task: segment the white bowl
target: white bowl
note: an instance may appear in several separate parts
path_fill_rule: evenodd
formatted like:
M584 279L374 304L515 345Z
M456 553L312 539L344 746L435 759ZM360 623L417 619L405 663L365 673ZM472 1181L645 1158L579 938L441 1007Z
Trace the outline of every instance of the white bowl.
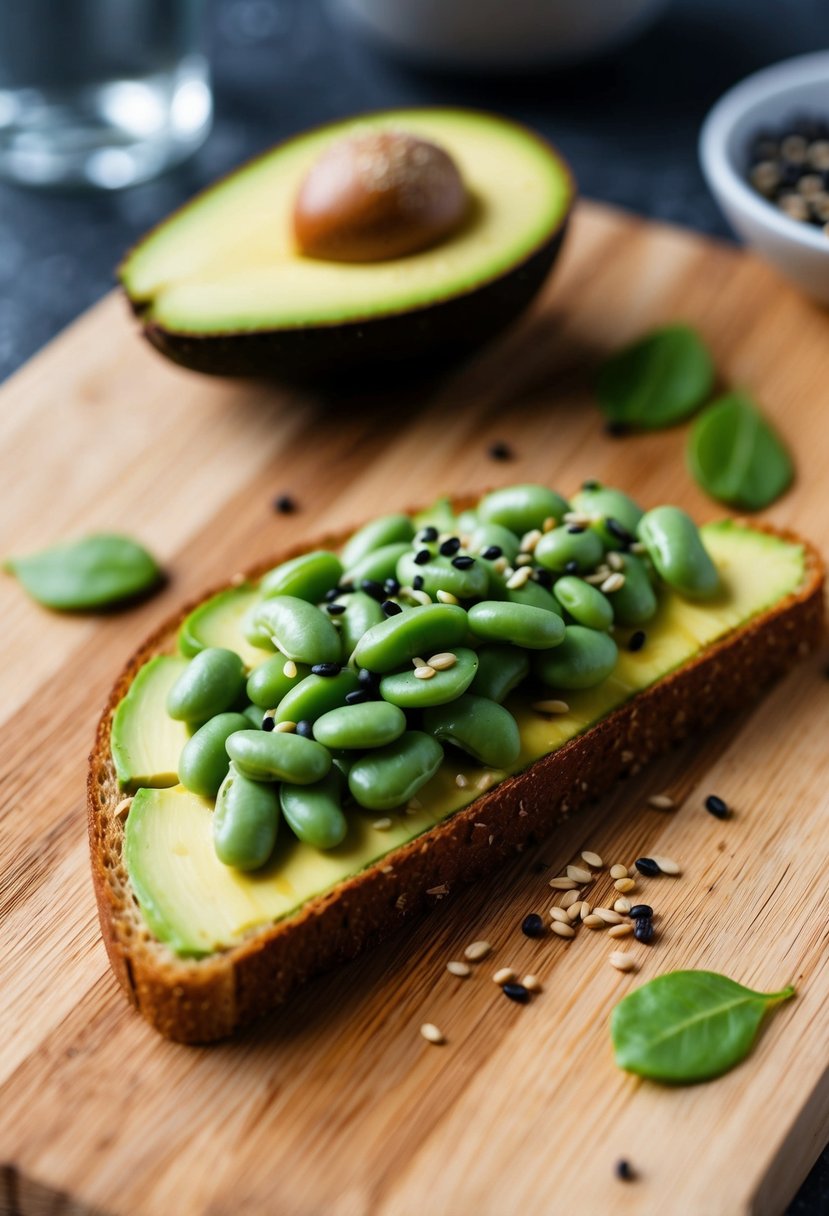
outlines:
M829 119L829 51L795 57L754 74L727 92L713 107L702 126L699 147L700 162L709 186L734 230L782 274L818 302L829 305L829 237L820 229L792 219L757 193L745 178L751 137L761 130L783 130L788 120L799 114Z
M369 34L395 52L425 65L466 69L516 69L533 65L575 63L627 40L645 28L669 0L336 0L336 6Z

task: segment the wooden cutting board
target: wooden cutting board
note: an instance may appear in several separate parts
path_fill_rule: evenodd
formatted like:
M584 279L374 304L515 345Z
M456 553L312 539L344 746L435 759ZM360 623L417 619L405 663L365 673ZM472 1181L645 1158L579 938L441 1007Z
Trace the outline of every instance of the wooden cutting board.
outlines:
M285 1011L239 1041L199 1050L165 1043L128 1007L106 964L89 880L84 812L85 761L108 686L139 641L187 598L289 543L437 496L532 478L570 490L588 475L621 485L647 504L678 501L702 520L720 513L693 485L682 464L686 428L618 441L605 436L588 387L597 358L653 324L683 317L706 335L725 381L754 391L798 453L798 484L769 514L829 549L829 317L795 295L756 260L689 234L582 204L558 272L534 310L504 339L439 387L338 403L198 377L168 366L139 340L121 299L106 298L1 390L0 431L4 485L0 552L22 552L89 529L125 529L149 544L172 574L166 590L140 608L96 619L53 616L29 602L12 579L0 579L0 619L3 623L0 950L0 1209L3 1213L278 1214L282 1216L448 1216L553 1213L714 1216L781 1212L829 1135L829 835L829 693L824 656L813 657L760 704L630 780L499 876L453 898L372 954L308 987ZM637 1081L614 1067L606 1024L614 1003L641 981L676 967L712 967L764 991L795 981L799 996L774 1014L749 1062L714 1083L676 1091ZM657 851L682 860L682 878L641 881L640 891L659 911L658 944L634 947L639 973L623 976L608 965L608 937L584 932L571 944L522 937L522 916L552 903L547 881L584 847L614 862ZM489 977L502 965L539 974L545 989L527 1008L506 1001ZM444 965L478 937L492 941L494 954L465 981L449 976ZM735 805L734 819L721 824L701 808L711 790ZM667 790L682 804L673 814L647 808L647 795ZM270 506L279 491L297 497L299 513L279 517ZM430 1047L417 1033L423 1021L437 1022L449 1041ZM507 439L516 458L494 464L486 447ZM629 1159L637 1180L618 1182L613 1166Z

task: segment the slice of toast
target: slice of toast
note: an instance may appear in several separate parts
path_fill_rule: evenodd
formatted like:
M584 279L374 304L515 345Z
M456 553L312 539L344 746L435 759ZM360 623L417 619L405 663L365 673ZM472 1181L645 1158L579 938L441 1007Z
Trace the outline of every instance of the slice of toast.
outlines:
M805 576L801 587L636 695L577 737L478 798L462 810L306 904L286 919L259 929L237 945L198 960L180 958L150 934L130 886L123 859L124 819L116 813L122 798L110 752L112 716L139 669L154 655L174 652L178 628L192 604L150 637L132 658L114 686L99 724L88 776L88 821L92 868L103 938L114 970L131 1001L163 1035L180 1042L201 1043L225 1037L278 1006L303 982L391 932L398 924L434 903L427 892L437 886L448 891L488 872L527 843L547 836L561 817L605 792L616 780L724 714L756 703L759 689L787 671L822 639L824 567L817 552L799 537L751 522L746 525L803 545L806 553ZM250 578L311 547L305 545L249 571ZM318 547L338 548L348 536L324 537Z

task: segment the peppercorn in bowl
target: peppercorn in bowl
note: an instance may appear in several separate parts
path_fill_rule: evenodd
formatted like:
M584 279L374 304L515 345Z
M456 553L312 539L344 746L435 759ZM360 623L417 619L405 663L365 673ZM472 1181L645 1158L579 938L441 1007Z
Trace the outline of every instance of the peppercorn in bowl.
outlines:
M784 276L816 301L829 305L829 51L794 58L758 72L731 89L714 105L703 126L700 139L700 161L709 186L734 230Z

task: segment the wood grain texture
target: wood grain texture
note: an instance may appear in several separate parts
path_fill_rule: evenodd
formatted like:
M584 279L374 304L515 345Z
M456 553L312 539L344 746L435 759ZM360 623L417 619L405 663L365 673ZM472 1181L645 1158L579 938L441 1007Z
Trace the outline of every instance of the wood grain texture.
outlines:
M173 575L161 595L138 608L96 620L53 617L27 602L12 580L0 580L5 647L0 680L0 923L0 1213L211 1214L280 1212L280 1216L553 1213L695 1216L780 1213L829 1133L829 886L826 881L829 696L823 658L810 660L756 708L665 758L565 824L544 846L452 900L368 956L310 986L283 1012L237 1042L199 1050L163 1042L123 1001L99 940L84 829L85 759L108 688L136 644L188 597L281 546L447 490L462 493L521 478L571 486L591 474L629 489L646 503L676 500L702 519L716 514L682 469L683 428L618 442L604 436L589 392L593 367L602 353L658 321L682 318L697 324L711 345L724 380L753 390L797 452L799 482L769 515L829 548L824 482L829 471L829 321L751 258L684 233L582 205L554 280L530 315L497 345L439 385L340 403L192 376L166 365L137 340L122 300L106 299L4 387L0 415L6 508L0 519L0 552L20 551L91 528L125 528L150 545ZM684 1090L659 1089L615 1070L606 1022L614 1002L640 980L676 966L717 968L759 989L794 981L800 994L771 1019L751 1060L715 1083ZM546 880L586 847L627 862L645 850L679 857L683 878L641 881L641 894L660 910L658 945L634 948L641 970L627 977L610 969L606 936L584 933L573 943L523 938L519 920L552 902ZM526 1009L507 1002L489 978L503 964L541 975L546 989ZM444 963L477 936L493 941L495 954L466 981L447 975ZM700 808L711 789L735 804L735 817L721 824ZM274 516L269 501L280 490L294 493L303 508L296 516ZM670 815L647 808L646 795L667 788L683 803ZM515 447L515 461L493 465L485 446L504 437ZM427 1019L444 1029L447 1045L432 1048L417 1033ZM632 1161L639 1179L625 1186L612 1173L619 1157Z

